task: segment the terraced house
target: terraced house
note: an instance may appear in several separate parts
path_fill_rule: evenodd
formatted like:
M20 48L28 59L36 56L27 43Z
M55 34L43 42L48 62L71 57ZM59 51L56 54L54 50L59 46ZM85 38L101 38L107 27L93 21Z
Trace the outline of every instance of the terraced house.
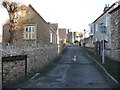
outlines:
M103 51L103 45L105 49L104 50L105 56L107 56L116 60L119 60L120 50L119 51L120 45L120 36L119 38L120 34L119 30L120 28L119 22L120 16L119 17L120 13L119 12L120 8L119 10L120 6L119 6L120 1L119 1L115 3L114 3L110 6L106 4L102 14L92 23L90 25L90 31L89 35L90 35L88 42L85 42L89 45L92 44L94 45L94 49L93 47L94 50L91 51L93 51L97 54L102 55ZM90 42L91 40L90 36L91 38L92 36L92 42ZM89 48L92 48L90 45ZM103 42L104 40L104 44Z
M105 44L104 45L105 49L105 53L108 57L110 55L111 41L110 37L111 39L111 32L110 28L111 24L110 23L111 19L109 13L110 11L114 9L114 7L115 3L109 7L110 6L106 4L104 10L103 14L102 14L93 22L94 26L94 41L96 54L98 54L102 55L103 41L104 39Z
M17 45L32 44L36 43L41 44L50 44L50 27L49 23L46 22L34 8L30 5L27 7L28 6L23 6L23 8L18 16L19 18L17 22L17 28L14 32L13 43L13 45ZM4 24L3 29L3 45L5 45L9 44L10 35L9 30L9 20Z

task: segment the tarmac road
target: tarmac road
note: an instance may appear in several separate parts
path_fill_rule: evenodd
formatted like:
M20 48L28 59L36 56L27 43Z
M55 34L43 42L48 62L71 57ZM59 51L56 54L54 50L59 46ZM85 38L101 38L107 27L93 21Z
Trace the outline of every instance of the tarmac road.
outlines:
M38 77L34 78L30 79L30 80L23 83L17 86L17 88L110 88L110 87L107 83L107 82L101 74L96 68L91 60L87 57L85 53L82 52L82 49L81 49L77 47L71 46L73 47L67 47L67 48L63 54L61 56L60 60L59 60L52 66L54 67L48 70L49 71L44 71L47 73L41 74L43 73L37 74L35 75ZM73 61L73 58L77 60L75 61Z

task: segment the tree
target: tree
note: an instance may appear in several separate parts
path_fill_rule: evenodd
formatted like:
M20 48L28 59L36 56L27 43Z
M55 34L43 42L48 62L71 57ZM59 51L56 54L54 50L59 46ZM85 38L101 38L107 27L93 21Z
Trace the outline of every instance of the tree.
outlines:
M13 43L14 31L15 30L17 29L17 24L18 16L18 12L20 9L20 7L18 3L12 2L11 3L6 1L3 1L2 5L7 9L9 16L10 20L9 24L10 26L9 30L10 34L10 38L9 43L13 44L11 43Z
M78 43L77 39L76 41L75 39L74 43Z

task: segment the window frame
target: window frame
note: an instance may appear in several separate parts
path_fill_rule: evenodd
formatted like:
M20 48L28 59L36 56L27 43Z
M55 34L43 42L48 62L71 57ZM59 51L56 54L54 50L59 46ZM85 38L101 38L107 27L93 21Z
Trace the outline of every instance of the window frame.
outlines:
M99 28L98 29L98 24L95 24L95 28L97 32Z
M105 18L105 24L107 28L109 26L109 22L110 18L108 14Z
M24 38L23 36L24 40L35 40L36 38L36 26L34 25L28 25L24 26Z
M53 43L53 34L54 33L50 32L50 43Z

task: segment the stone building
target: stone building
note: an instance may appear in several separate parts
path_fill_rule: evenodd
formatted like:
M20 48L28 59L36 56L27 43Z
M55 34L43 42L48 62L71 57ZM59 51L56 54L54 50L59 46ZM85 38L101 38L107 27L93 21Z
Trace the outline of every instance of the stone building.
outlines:
M0 44L2 41L2 35L0 33Z
M93 44L93 40L91 36L88 37L84 39L85 47L94 48Z
M59 43L66 43L66 37L67 39L66 33L67 35L67 29L65 28L59 28Z
M50 31L49 29L50 33L50 44L57 44L57 34L55 30L52 30L54 29L50 27Z
M119 5L114 9L110 12L111 18L111 57L116 60L119 60L120 62L120 3L119 1Z
M32 44L36 43L43 44L49 44L50 42L50 34L49 30L50 26L49 28L49 23L46 22L34 8L30 5L28 7L26 6L27 7L22 10L21 11L19 15L19 18L17 22L17 28L14 32L13 43L13 45L17 45ZM10 35L9 30L9 19L3 26L3 45L5 45L9 44Z
M50 30L51 28L54 33L50 33L50 44L53 39L53 43L59 44L59 38L58 27L58 23L50 23ZM51 39L52 39L52 40L51 41Z
M76 32L73 32L68 30L67 37L67 42L72 43L74 43L76 39Z

